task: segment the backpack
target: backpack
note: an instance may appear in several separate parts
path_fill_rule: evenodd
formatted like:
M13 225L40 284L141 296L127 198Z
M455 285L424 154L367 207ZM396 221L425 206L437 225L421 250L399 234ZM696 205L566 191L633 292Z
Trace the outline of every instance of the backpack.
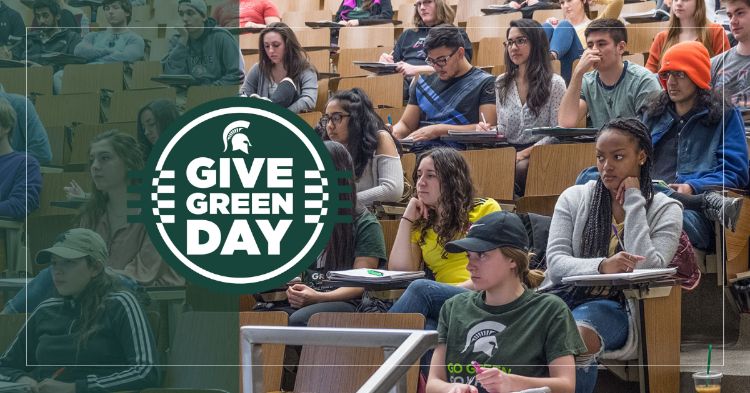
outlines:
M546 255L547 243L551 221L551 217L540 215L533 213L518 213L518 214L525 226L529 241L529 249L533 254L530 260L529 267L530 270L537 269L545 271L547 267L546 260Z
M684 280L681 286L684 290L690 291L696 288L700 282L701 274L700 270L697 264L693 247L685 231L682 231L679 241L678 247L672 260L667 267L676 267L677 269L676 277Z

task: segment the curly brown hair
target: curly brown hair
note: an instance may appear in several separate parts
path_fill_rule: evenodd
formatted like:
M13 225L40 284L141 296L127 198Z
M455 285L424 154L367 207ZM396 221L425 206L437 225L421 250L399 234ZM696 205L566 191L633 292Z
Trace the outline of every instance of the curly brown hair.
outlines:
M448 148L435 148L423 153L418 156L412 176L413 184L417 184L418 179L417 172L422 160L428 157L432 158L440 186L441 194L438 201L439 209L431 209L426 220L420 217L414 222L415 228L421 232L420 244L424 244L428 229L432 229L436 232L438 245L443 248L447 242L457 239L463 236L470 226L469 213L480 201L475 201L475 192L468 165L464 159L456 150ZM443 258L447 257L447 252L443 250Z

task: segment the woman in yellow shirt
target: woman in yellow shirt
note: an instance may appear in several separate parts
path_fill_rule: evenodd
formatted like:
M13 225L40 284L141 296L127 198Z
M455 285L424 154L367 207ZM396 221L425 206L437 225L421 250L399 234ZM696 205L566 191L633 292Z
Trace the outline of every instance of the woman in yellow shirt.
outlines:
M436 148L419 156L413 178L416 189L416 196L411 198L401 220L389 259L389 270L412 271L421 269L422 262L434 279L426 279L414 281L388 312L421 313L426 317L425 329L435 329L443 302L454 295L474 288L467 269L468 259L465 253L451 254L444 249L447 242L464 237L473 223L483 216L500 210L499 204L491 198L476 198L467 163L456 150L447 148Z

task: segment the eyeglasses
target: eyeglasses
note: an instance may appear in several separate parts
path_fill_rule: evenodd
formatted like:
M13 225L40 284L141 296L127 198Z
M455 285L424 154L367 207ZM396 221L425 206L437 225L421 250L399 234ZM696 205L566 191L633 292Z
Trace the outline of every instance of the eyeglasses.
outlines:
M335 112L330 115L326 114L322 116L320 120L320 125L325 128L330 120L334 126L338 126L342 121L345 118L351 115L339 112Z
M457 52L459 48L456 48L451 54L433 59L429 57L427 57L425 61L427 65L434 67L439 67L441 68L446 66L449 59Z
M509 49L514 45L518 48L520 48L526 46L529 42L528 38L526 37L520 37L514 40L512 39L509 39L505 42L502 44L508 49Z
M430 6L434 3L434 0L422 0L420 1L416 1L414 4L415 8L417 8L417 9L424 5L425 7Z
M687 75L684 71L665 71L658 74L659 78L663 80L668 80L670 76L674 76L677 79L684 79L688 76Z

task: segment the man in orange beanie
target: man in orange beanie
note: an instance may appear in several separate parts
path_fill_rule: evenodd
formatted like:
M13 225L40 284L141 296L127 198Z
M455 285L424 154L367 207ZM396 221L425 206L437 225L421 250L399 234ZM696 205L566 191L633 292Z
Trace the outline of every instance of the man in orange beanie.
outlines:
M697 41L677 43L665 52L658 75L665 90L651 97L643 109L643 121L651 130L655 158L651 173L653 179L666 181L671 188L665 192L684 204L684 229L695 247L708 251L714 243L713 225L709 220L719 221L732 228L736 223L740 205L739 200L731 198L724 198L718 193L706 192L715 186L745 188L748 184L748 151L743 123L739 111L728 102L724 102L721 95L710 89L710 59L706 48Z

